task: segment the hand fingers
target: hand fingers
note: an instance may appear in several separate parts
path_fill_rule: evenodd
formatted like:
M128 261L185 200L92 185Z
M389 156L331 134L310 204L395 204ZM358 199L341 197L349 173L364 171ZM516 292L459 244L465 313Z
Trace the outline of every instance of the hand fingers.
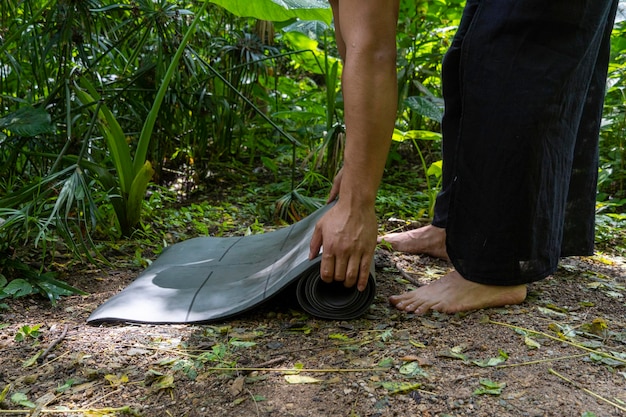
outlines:
M364 256L361 260L358 279L357 284L357 288L360 292L365 290L369 280L370 270L372 259L369 257Z
M323 253L322 256L322 260L320 266L320 275L323 282L330 283L336 278L335 271L335 257L329 254Z
M315 258L319 255L323 242L323 238L321 229L316 225L315 229L310 242L309 261Z
M359 275L360 257L351 257L348 262L347 267L345 271L345 279L344 286L349 288L354 286L357 282Z
M321 279L325 282L330 283L334 281L344 282L344 286L350 288L356 284L359 291L364 291L368 283L370 270L371 259L367 257L358 258L354 257L346 262L337 257L330 254L323 253L320 268Z

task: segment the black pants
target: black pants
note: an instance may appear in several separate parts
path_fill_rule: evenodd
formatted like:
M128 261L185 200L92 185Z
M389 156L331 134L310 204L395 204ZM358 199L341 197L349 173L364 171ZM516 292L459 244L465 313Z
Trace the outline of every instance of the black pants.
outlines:
M460 26L443 63L443 92L446 106L443 123L443 188L437 199L433 224L446 229L448 254L458 272L467 280L494 285L517 285L542 279L554 272L560 256L593 254L595 204L598 162L598 138L605 88L611 34L618 0L468 0Z

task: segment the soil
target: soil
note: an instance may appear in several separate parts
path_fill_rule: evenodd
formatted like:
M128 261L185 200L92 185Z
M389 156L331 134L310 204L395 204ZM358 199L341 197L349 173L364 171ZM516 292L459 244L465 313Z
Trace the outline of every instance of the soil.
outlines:
M395 310L387 301L388 296L424 284L444 274L451 266L440 259L377 251L377 296L368 314L360 319L342 322L315 319L284 303L262 306L233 320L201 325L149 325L121 324L97 326L86 325L87 316L99 305L129 284L140 271L131 266L94 270L74 270L60 277L73 285L90 291L90 295L65 297L54 306L39 298L8 300L9 309L1 312L0 326L0 399L0 415L49 415L236 416L371 416L626 416L626 263L623 259L606 255L565 259L555 275L529 287L529 299L521 305L454 315L432 313L421 317ZM40 325L39 335L25 332L25 341L14 340L22 327Z

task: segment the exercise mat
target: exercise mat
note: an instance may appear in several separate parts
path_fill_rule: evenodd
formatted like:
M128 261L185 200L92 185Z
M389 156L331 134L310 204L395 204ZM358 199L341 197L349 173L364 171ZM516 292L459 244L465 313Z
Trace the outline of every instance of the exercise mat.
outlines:
M328 284L321 281L319 269L321 260L320 256L312 260L308 259L310 240L316 223L330 206L326 206L293 225L269 233L239 237L200 237L187 240L170 246L126 288L96 309L86 321L93 323L125 321L143 323L193 323L214 321L229 318L258 306L266 302L271 303L272 298L279 293L274 299L295 298L304 311L319 318L346 320L357 318L369 308L375 296L375 281L372 267L366 291L360 292L355 287L346 288L339 282Z

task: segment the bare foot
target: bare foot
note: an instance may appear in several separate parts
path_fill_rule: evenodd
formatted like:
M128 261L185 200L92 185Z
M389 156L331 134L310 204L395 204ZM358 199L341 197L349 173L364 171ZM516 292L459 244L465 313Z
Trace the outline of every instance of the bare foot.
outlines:
M424 254L443 259L449 260L446 249L446 234L445 229L430 225L399 233L390 233L378 238L378 243L381 243L383 240L389 244L393 250L413 254Z
M520 304L525 300L527 292L526 285L510 286L496 286L481 284L466 280L457 271L453 271L430 284L400 295L391 296L389 300L397 309L418 314L424 314L431 310L446 313L452 313L468 311L489 307L498 307L508 305Z

